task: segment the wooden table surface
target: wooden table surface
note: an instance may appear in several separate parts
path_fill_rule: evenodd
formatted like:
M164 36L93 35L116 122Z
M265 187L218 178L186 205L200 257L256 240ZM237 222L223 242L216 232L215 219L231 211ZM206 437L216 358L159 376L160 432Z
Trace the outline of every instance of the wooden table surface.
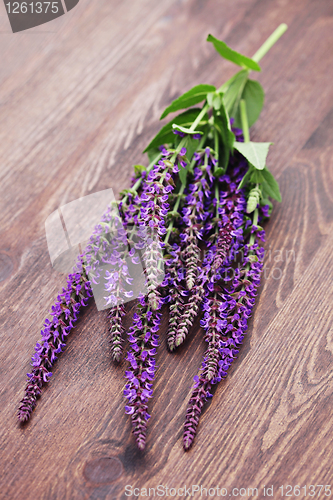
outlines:
M258 488L258 498L263 498L263 486L274 486L274 498L281 498L281 485L333 485L332 467L333 343L332 314L333 174L333 3L329 0L100 0L82 0L69 14L37 30L11 34L8 26L1 25L0 106L0 231L1 437L0 498L30 500L124 499L126 486L151 488L162 485L174 488L199 484L206 488L244 488ZM181 439L187 399L205 347L197 322L190 340L176 355L169 355L162 344L157 362L159 366L145 453L136 450L122 396L124 363L118 369L110 362L106 314L91 303L76 326L28 425L20 427L15 416L42 323L66 278L52 269L43 225L48 216L60 206L79 197L111 187L116 195L130 184L133 163L146 162L141 152L158 129L160 112L174 98L199 82L220 85L235 72L235 66L221 59L205 40L209 32L250 57L281 22L287 23L290 29L262 61L263 72L255 76L266 89L266 106L251 133L253 140L274 142L267 164L279 181L283 198L267 225L265 270L254 315L240 355L203 415L193 449L184 454Z

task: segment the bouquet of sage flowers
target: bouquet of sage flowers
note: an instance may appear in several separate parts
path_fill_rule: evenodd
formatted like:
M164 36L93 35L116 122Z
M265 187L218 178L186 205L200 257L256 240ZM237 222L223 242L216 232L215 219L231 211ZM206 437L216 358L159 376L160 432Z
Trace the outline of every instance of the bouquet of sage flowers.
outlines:
M124 354L125 331L122 323L125 312L124 300L133 296L133 278L129 264L143 263L144 284L138 298L132 325L127 333L125 384L124 395L126 399L125 412L130 416L137 445L142 451L145 447L149 400L152 396L156 369L155 356L161 341L159 334L162 311L169 309L169 324L167 332L161 332L168 349L172 353L186 340L196 317L200 314L206 349L202 363L194 382L185 417L183 444L185 451L190 448L196 434L201 412L207 399L212 397L211 388L224 378L244 339L260 282L264 253L261 243L265 234L262 224L270 215L272 208L271 198L281 201L278 184L265 164L270 144L250 142L249 129L259 117L264 101L264 93L260 83L249 78L250 71L260 71L259 61L286 30L286 25L280 25L251 59L238 53L210 34L207 39L222 57L240 66L241 70L218 89L211 85L198 85L176 99L166 108L161 117L186 109L164 126L146 148L150 162L148 167L136 165L132 187L124 191L118 205L118 217L109 207L96 227L84 252L79 256L72 274L68 276L66 286L58 296L51 310L52 319L46 319L32 359L32 369L29 373L24 397L19 405L18 418L23 423L30 418L43 384L49 381L52 366L66 344L66 338L92 295L94 283L103 283L105 299L111 311L108 316L111 358L118 363ZM103 274L102 269L106 263L112 269ZM203 107L195 107L203 101Z

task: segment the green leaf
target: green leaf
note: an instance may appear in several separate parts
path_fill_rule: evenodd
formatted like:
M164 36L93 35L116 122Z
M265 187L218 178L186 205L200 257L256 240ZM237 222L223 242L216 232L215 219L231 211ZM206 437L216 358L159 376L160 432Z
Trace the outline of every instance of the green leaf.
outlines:
M248 70L241 70L234 75L221 86L217 91L217 92L222 93L224 94L234 82L234 81L238 79L240 74L244 74L248 75Z
M271 197L279 202L283 201L282 200L278 184L271 172L265 167L261 172L265 180L264 181L263 186L267 194Z
M217 52L224 58L238 65L247 69L251 69L257 71L261 71L259 64L252 59L245 56L233 50L224 42L215 38L215 37L209 34L207 38L207 42L212 42Z
M146 170L147 167L146 167L140 164L134 165L134 168L135 175L137 177L141 177L143 171L147 171Z
M207 98L207 93L212 92L216 90L214 86L206 84L202 84L194 87L173 101L165 110L162 114L160 119L162 119L168 115L169 113L193 106L199 103Z
M273 207L273 205L271 201L267 198L263 197L260 202L260 205L263 206L268 205L269 207L269 212L268 210L269 215L271 214ZM264 192L263 195L264 197Z
M219 91L215 91L217 92L212 92L208 94L207 95L207 102L209 106L209 107L213 107L216 110L220 110L221 107L223 103L222 98L223 100L223 93Z
M264 91L262 87L259 82L252 80L248 79L245 85L240 99L245 99L248 122L250 128L257 120L261 112L264 102ZM235 115L235 119L234 126L241 128L242 126L239 107Z
M137 191L131 188L126 189L122 190L119 194L121 196L125 196L129 194L133 194L131 195L136 196L138 194Z
M230 116L234 116L237 112L244 87L248 78L248 70L241 70L235 75L223 86L225 89L223 97L224 104L227 111Z
M268 152L269 147L272 143L271 142L267 143L258 143L249 141L251 142L246 142L248 143L236 142L234 144L234 148L240 152L253 166L259 170L263 170L265 167L266 159Z
M186 158L189 164L191 162L193 155L196 150L197 149L199 144L199 140L195 139L191 138L193 137L188 136L184 147L186 148Z
M244 187L249 180L253 172L253 168L250 164L250 166L248 170L241 181L237 189L239 190L240 189Z
M197 117L202 110L198 108L193 108L186 111L177 116L163 127L162 128L146 148L144 151L144 153L163 144L167 143L171 143L175 142L175 136L172 125L175 124L180 125L186 127L190 127ZM200 123L197 128L207 123L208 118L207 114Z
M147 153L147 157L148 156L149 163L152 163L156 158L159 154L161 154L160 150L157 148L152 148L154 149L150 149Z
M178 125L174 123L173 122L172 128L175 130L177 130L186 134L198 134L203 135L203 132L199 130L192 130L189 128Z
M188 164L186 168L180 167L179 176L180 179L182 184L186 184L186 181L188 169Z
M215 178L217 178L224 174L224 169L219 167L219 168L216 169L213 174Z
M236 141L235 135L230 129L228 132L229 143L231 147L231 153L233 153L233 150L234 144Z
M187 137L186 140L185 146L186 150L186 156L187 164L185 168L180 166L179 177L182 183L182 184L186 184L186 180L188 171L189 171L192 158L194 153L198 147L200 141L191 137Z
M213 101L214 97L216 94L215 92L211 92L207 94L207 102L210 107L214 106L213 105Z
M221 94L216 93L213 98L213 104L212 102L213 107L215 110L219 110L222 104Z
M178 212L174 210L173 211L169 211L167 214L167 217L171 219L172 218L180 218L181 216L182 215Z
M253 172L251 177L250 182L257 184L259 184L265 181L265 180L262 174L262 171L255 169L253 169Z

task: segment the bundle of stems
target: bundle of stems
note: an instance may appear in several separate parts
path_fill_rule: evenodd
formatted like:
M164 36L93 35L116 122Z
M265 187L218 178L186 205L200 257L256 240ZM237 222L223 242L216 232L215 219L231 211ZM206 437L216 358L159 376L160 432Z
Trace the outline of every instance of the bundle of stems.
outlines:
M92 295L94 283L103 283L106 303L110 307L109 324L111 358L117 363L121 360L124 352L125 330L122 323L125 312L124 302L134 296L132 265L142 264L145 279L140 289L132 325L127 333L126 361L125 410L130 417L138 449L145 449L149 400L152 396L156 369L155 356L160 343L159 333L163 305L168 304L170 325L164 335L168 350L172 353L190 336L195 318L200 314L206 349L200 369L194 380L185 417L183 444L185 451L190 448L196 434L201 412L207 399L212 397L212 387L226 377L228 369L238 353L246 332L259 286L264 257L263 241L265 234L262 224L270 215L272 208L271 198L281 202L279 186L265 164L270 144L250 141L249 129L260 115L264 100L264 93L260 83L249 78L250 71L260 71L259 61L286 30L286 25L280 25L251 59L238 53L210 34L207 39L222 57L243 68L218 89L211 85L197 85L171 103L160 117L188 108L164 126L146 148L150 162L148 167L136 164L132 187L123 191L116 216L110 205L93 232L86 250L79 257L74 270L52 308L52 320L45 319L41 340L36 345L25 393L19 407L18 416L23 423L30 418L43 384L52 376L50 369L65 345L67 336L77 320L81 309ZM202 108L194 107L203 101ZM105 264L109 270L103 273Z

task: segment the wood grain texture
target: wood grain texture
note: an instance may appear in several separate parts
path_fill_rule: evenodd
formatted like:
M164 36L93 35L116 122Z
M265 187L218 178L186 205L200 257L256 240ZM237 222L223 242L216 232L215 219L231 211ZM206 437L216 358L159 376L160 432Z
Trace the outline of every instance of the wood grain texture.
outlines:
M333 402L332 256L333 234L333 4L327 0L165 0L158 2L151 0L83 0L48 33L0 33L2 63L0 69L0 236L1 439L0 498L26 500L125 499L125 485L153 488L160 484L178 488L195 484L211 487L257 488L262 499L264 485L274 485L275 495L280 485L331 484L333 458L331 409ZM261 116L251 132L254 140L275 142L267 162L281 184L283 203L276 207L267 228L265 271L254 315L238 358L203 415L193 449L185 455L180 442L190 388L205 348L197 321L187 344L172 356L162 346L157 358L158 370L145 454L136 451L122 397L124 365L114 368L109 358L106 315L91 304L82 315L27 426L16 424L16 407L22 396L29 362L42 322L65 278L51 268L43 223L57 207L87 194L112 187L116 194L129 185L133 164L145 161L140 153L159 127L158 118L169 101L199 82L219 85L235 72L232 64L222 61L205 40L208 32L223 39L234 48L251 56L281 21L289 24L289 30L262 62L263 72L256 76L266 89L266 103ZM125 324L130 325L133 308L129 305ZM164 315L162 333L168 320Z

